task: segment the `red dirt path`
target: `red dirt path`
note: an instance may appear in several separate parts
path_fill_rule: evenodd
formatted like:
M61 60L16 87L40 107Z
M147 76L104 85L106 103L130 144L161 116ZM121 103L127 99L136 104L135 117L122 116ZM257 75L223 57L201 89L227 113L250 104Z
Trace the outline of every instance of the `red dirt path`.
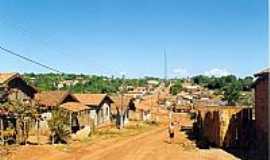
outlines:
M56 149L51 146L26 146L19 149L13 157L13 159L24 160L24 159L31 160L99 160L174 160L178 160L182 159L187 160L233 160L237 158L219 149L201 150L195 147L193 143L187 139L185 134L177 131L175 144L168 144L166 141L167 133L165 129L161 127L158 128L153 130L146 133L125 139L119 140L114 139L109 140L101 141L95 144L76 144L70 148L72 150L63 151Z

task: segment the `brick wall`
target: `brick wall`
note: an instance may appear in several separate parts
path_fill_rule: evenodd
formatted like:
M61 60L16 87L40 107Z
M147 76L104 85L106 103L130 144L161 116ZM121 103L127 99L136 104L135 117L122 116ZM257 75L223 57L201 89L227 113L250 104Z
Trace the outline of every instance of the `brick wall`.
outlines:
M255 114L257 141L257 149L263 152L267 153L268 142L269 116L268 107L269 103L269 77L267 76L262 76L257 79L255 89Z
M214 146L226 148L233 147L249 147L252 142L255 138L253 134L254 130L253 131L252 114L252 108L228 107L206 107L198 109L199 115L198 113L197 121L199 137L204 139ZM254 137L254 139L251 138Z

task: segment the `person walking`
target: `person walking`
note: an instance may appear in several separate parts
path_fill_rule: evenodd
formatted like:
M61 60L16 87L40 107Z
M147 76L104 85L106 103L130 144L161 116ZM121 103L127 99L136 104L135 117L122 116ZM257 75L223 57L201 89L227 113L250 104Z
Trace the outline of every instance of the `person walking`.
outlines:
M171 122L168 129L169 133L169 140L170 138L169 142L170 144L174 143L174 135L175 137L174 128L175 130L174 124L175 123Z

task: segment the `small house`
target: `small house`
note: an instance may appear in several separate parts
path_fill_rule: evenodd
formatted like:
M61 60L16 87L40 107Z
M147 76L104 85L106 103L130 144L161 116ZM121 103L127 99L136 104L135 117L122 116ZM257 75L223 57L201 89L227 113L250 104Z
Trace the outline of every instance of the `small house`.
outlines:
M89 107L90 109L90 117L95 120L95 125L99 125L106 124L111 122L111 105L113 102L113 100L106 94L74 94L74 95L79 101L81 103Z
M91 120L89 114L89 107L86 106L81 103L77 102L67 102L61 105L60 104L60 108L62 108L68 112L70 116L69 117L70 125L72 134L73 133L75 133L81 129L85 128L86 126L89 127L91 126Z
M32 103L33 101L34 96L37 92L37 90L33 87L28 84L27 83L20 74L16 73L0 73L0 98L2 102L7 101L18 101L21 103Z
M122 121L122 125L126 124L127 124L132 113L136 111L135 103L134 102L134 98L124 95L126 96L116 96L112 97L113 102L112 104L112 108L111 110L113 119L116 121L116 125L119 126L120 126Z
M55 109L68 102L78 102L78 101L70 92L66 91L45 91L43 92L38 93L35 95L35 99L36 103L38 106L39 113L41 113L41 117L40 124L41 132L47 132L48 128L48 120L50 120L52 116L52 111Z
M140 119L144 121L152 120L151 119L152 117L151 112L155 104L154 99L150 98L145 98L145 99L139 102L137 106L137 109L140 114Z
M21 107L18 105L23 105L32 107L33 105L34 107L34 96L37 91L34 87L30 86L23 78L20 74L16 73L0 73L0 137L10 137L8 138L14 137L14 139L12 139L17 141L17 136L16 138L15 133L18 135L24 135L20 127L18 127L18 114L14 113L17 111L15 108L10 108L10 103L12 103L12 105L16 104L16 107ZM30 122L31 121L27 121L27 126L29 126ZM4 103L7 102L9 103ZM26 120L25 123L26 125Z

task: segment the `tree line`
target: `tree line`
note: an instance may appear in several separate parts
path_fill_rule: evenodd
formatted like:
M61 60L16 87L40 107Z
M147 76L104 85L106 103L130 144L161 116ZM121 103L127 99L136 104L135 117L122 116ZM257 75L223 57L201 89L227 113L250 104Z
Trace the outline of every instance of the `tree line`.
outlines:
M160 79L155 77L133 78L133 79L121 77L122 78L111 76L112 77L104 76L91 75L77 74L60 74L48 73L44 74L26 73L24 77L31 85L36 86L38 90L42 91L55 90L69 90L75 93L115 93L119 92L119 89L123 84L127 86L139 87L146 86L148 80L156 80L161 81ZM76 82L76 83L69 85L68 85L64 83L66 81L71 81ZM64 84L60 87L59 88L59 84Z
M202 75L200 75L192 78L193 82L196 84L198 84L208 88L209 89L216 90L224 94L224 100L228 101L228 105L235 105L240 102L241 104L246 105L252 105L252 98L248 93L246 97L241 98L241 92L249 92L252 90L252 86L254 82L254 78L250 76L249 76L242 78L238 78L234 75L231 75L219 77L210 77Z
M191 78L191 81L195 84L202 86L209 89L210 90L214 90L216 93L221 94L224 96L223 100L227 101L229 106L230 105L235 105L239 103L243 105L252 105L252 96L253 95L249 94L252 89L252 85L254 82L254 78L250 76L248 76L244 78L238 78L234 75L231 75L219 77L215 77L213 76L211 77L203 75L199 75ZM176 95L182 90L182 86L183 80L177 79L179 80L175 80L173 85L171 86L170 90L171 94ZM244 96L246 97L241 96L242 91L248 93Z

